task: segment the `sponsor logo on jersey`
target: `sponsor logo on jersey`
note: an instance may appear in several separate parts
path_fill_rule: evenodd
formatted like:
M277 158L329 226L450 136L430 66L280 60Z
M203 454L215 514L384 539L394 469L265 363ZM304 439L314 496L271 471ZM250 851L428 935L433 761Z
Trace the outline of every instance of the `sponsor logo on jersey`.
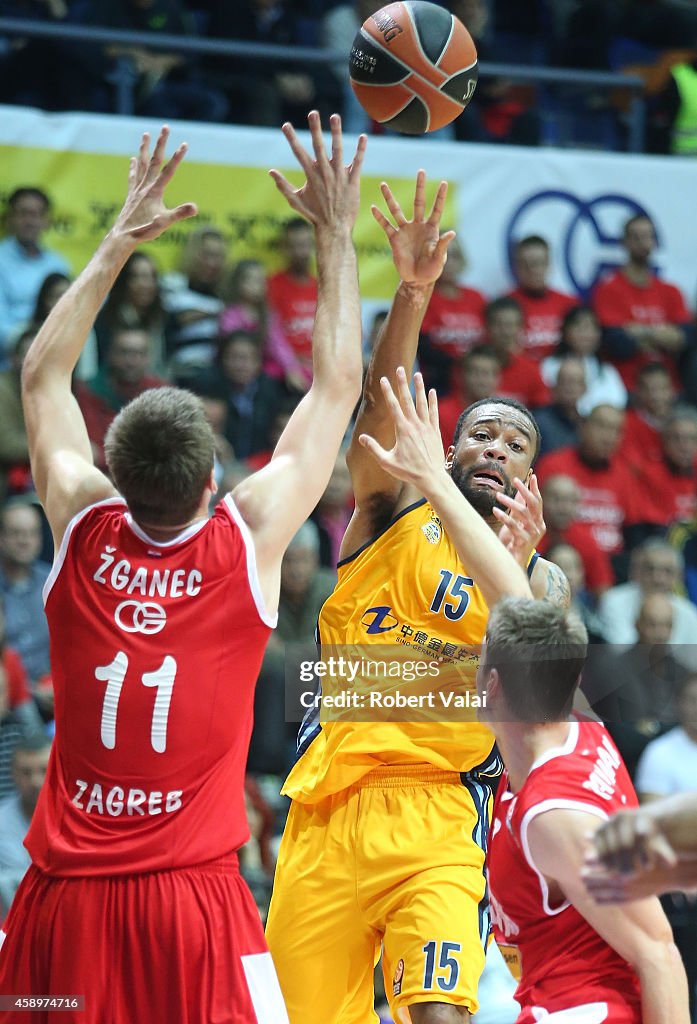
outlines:
M404 962L402 958L398 961L393 980L393 996L398 996L401 992L403 975L404 973Z
M119 628L128 633L141 633L145 635L152 635L160 632L165 626L167 619L166 613L162 606L153 602L141 602L133 600L128 600L120 603L116 609L114 617Z
M360 624L367 627L366 632L370 635L380 634L391 630L398 625L398 620L395 616L391 614L391 606L376 606L366 610Z
M438 519L434 518L420 528L430 544L438 544L442 533L440 524Z

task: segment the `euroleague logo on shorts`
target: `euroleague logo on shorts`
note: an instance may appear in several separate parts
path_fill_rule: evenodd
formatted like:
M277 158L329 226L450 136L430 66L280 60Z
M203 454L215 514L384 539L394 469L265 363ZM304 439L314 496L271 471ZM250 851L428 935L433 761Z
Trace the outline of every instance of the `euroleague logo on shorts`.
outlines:
M607 271L615 269L623 264L626 258L622 245L623 228L629 218L638 215L646 216L656 225L656 220L648 210L632 197L617 193L602 194L586 199L564 190L549 189L534 193L523 200L513 214L505 231L505 241L509 268L513 274L513 253L516 242L525 236L539 234L541 224L546 226L546 236L554 252L559 252L569 281L578 293L587 297L600 277ZM660 246L660 238L656 227L657 241Z
M115 622L124 631L130 633L141 633L147 635L152 635L160 632L165 626L167 619L166 613L162 606L153 602L142 602L134 600L127 600L120 603L115 612Z

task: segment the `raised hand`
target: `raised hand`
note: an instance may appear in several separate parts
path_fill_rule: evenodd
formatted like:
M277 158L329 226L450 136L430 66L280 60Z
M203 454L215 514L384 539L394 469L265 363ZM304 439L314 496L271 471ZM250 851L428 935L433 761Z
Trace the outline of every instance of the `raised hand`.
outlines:
M367 143L367 136L360 135L352 161L347 167L344 163L341 119L336 113L330 117L331 143L331 157L327 156L323 139L320 115L316 110L307 115L314 153L314 160L301 145L293 128L288 122L281 128L306 177L305 184L296 190L279 170L273 169L269 172L279 190L293 209L316 226L331 226L341 224L352 227L358 214L360 201L360 173Z
M588 890L598 903L624 902L664 891L669 887L670 870L676 866L678 857L647 807L618 812L601 825L589 839L592 844L581 876Z
M436 393L433 389L426 395L422 375L418 373L414 375L415 402L410 393L405 369L399 366L396 371L397 381L397 395L393 390L387 377L382 377L380 383L387 406L393 421L396 439L394 447L389 451L384 448L372 437L366 434L359 435L359 442L370 451L383 469L399 480L414 484L423 490L426 481L431 479L440 472L445 472L443 446L440 432Z
M497 501L505 506L505 510L494 506L493 515L503 524L499 533L499 538L519 563L525 568L533 551L546 532L546 526L544 522L542 500L536 477L533 473L528 486L518 478L514 478L513 482L518 493L514 498L502 493L497 496Z
M164 201L164 190L172 179L187 150L187 143L182 143L167 164L164 164L165 151L170 129L165 125L161 130L152 155L150 155L150 134L143 134L138 156L131 158L128 181L128 193L123 207L112 230L112 234L127 238L135 243L155 239L176 222L197 215L197 206L192 203L186 203L171 209L167 208Z
M408 284L429 285L438 279L446 262L448 245L455 237L455 232L450 230L440 235L440 223L448 188L447 182L441 180L430 215L425 219L425 196L426 174L422 169L417 174L412 221L407 219L387 183L381 183L381 191L395 224L391 222L376 205L371 206L372 214L385 232L391 247L395 266L402 282Z

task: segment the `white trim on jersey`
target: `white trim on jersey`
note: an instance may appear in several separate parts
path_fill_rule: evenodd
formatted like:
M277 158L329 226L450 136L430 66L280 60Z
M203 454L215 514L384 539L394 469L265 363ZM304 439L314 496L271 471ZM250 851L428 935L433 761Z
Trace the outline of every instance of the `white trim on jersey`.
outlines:
M0 949L1 949L7 937L6 933L1 929L0 930Z
M531 1011L539 1024L603 1024L608 1018L609 1008L607 1002L597 1002L595 1003L585 1004L550 1013L542 1007L531 1007Z
M134 520L130 512L126 512L124 517L127 524L134 534L145 543L154 547L165 548L172 547L185 541L197 533L206 526L209 521L208 517L194 523L173 538L167 541L158 541L149 536Z
M549 904L549 889L544 875L540 872L532 857L527 834L530 823L536 816L551 810L576 810L592 814L604 820L608 820L608 815L600 808L595 805L581 801L559 798L552 798L541 802L528 809L521 821L520 830L521 845L528 864L538 877L542 897L543 909L548 916L554 916L571 906L570 901L564 900L558 907L552 908Z
M242 965L254 1010L258 1024L289 1024L289 1020L271 955L268 951L264 953L250 954L241 956Z
M548 750L537 759L532 765L528 773L528 777L535 770L549 761L561 756L565 756L573 752L578 742L579 736L579 721L574 719L569 722L570 729L566 740L561 746L552 748Z
M257 608L258 613L263 622L271 628L276 628L278 621L278 611L273 615L268 612L265 605L258 576L254 543L250 530L234 502L232 495L228 492L223 500L239 530L243 539L246 551L248 580L251 592Z
M65 560L71 535L76 526L87 513L95 508L111 505L120 505L126 507L126 502L122 497L118 496L105 499L87 506L75 515L70 521L67 526L58 551L55 556L51 570L42 590L43 603L45 607L51 590L57 579Z

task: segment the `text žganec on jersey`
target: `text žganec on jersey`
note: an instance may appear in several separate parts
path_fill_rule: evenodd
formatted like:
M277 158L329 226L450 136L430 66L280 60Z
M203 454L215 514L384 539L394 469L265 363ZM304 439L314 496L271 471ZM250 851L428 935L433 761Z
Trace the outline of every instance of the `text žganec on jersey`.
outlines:
M150 569L144 566L135 567L126 559L115 560L116 547L106 546L100 557L102 563L92 576L93 580L102 585L109 585L117 591L151 597L167 597L196 596L201 591L202 573L196 569L188 571L181 569Z

